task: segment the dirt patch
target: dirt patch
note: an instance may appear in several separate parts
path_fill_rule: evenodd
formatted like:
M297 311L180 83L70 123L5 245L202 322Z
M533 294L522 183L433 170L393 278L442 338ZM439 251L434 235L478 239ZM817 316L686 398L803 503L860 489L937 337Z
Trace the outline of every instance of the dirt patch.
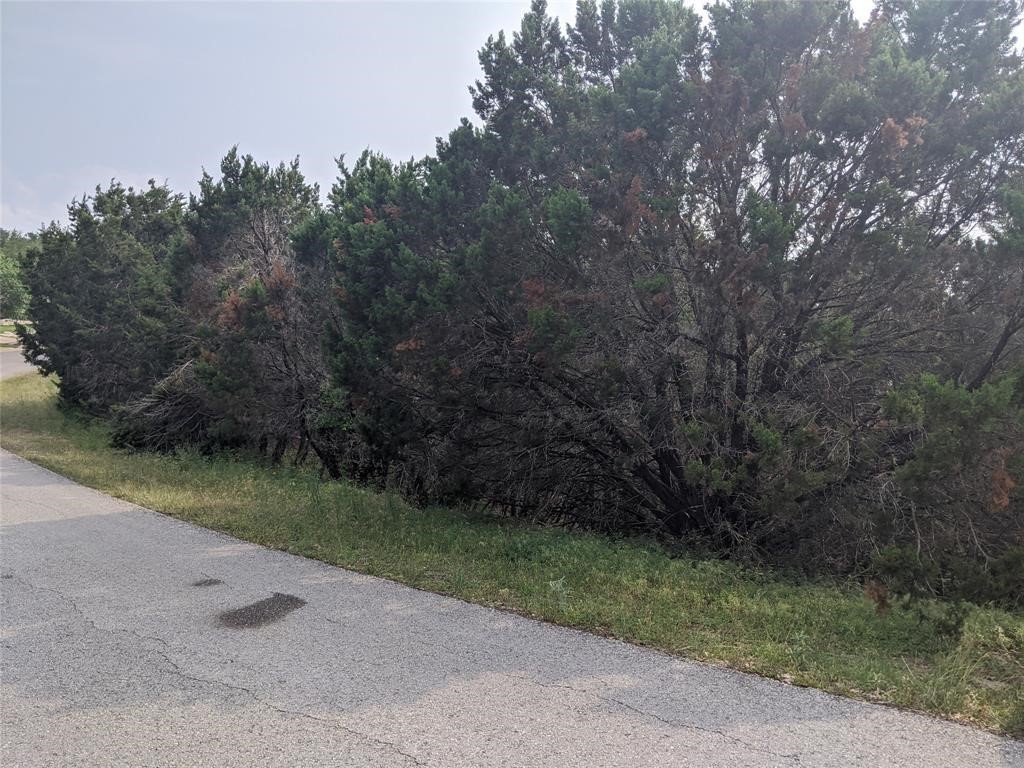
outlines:
M220 585L224 583L223 581L215 578L206 578L193 582L191 586L196 587L207 587L211 586Z
M254 628L278 621L291 612L305 605L307 602L296 596L274 592L272 596L245 606L222 613L219 617L219 622L222 626L239 629L244 628Z

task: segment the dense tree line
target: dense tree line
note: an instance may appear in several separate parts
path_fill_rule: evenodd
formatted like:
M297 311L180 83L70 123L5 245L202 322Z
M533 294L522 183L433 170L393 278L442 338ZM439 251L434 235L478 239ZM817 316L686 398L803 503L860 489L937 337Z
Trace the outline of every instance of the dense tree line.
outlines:
M1024 68L1012 42L1022 3L882 1L864 24L843 3L731 2L709 6L706 22L684 4L666 0L580 1L574 26L562 27L537 0L514 35L491 37L479 54L484 76L471 90L480 126L464 121L427 158L400 164L368 151L341 172L324 205L295 162L271 168L233 150L188 200L161 186L137 192L115 184L70 207L71 227L49 227L28 270L33 328L21 330L28 357L58 375L64 403L115 418L115 441L134 448L256 451L273 461L317 461L327 476L396 487L417 500L489 505L496 513L611 532L655 535L735 557L846 573L873 570L901 589L1014 602L1024 583Z

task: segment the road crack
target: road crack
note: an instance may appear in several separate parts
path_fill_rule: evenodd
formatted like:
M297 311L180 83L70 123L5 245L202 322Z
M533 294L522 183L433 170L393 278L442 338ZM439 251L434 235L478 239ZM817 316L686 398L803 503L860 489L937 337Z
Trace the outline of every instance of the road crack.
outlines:
M552 688L565 690L591 697L600 701L622 708L671 728L678 728L716 735L733 743L744 747L754 752L789 761L796 765L800 765L800 755L776 752L745 740L720 730L683 722L669 720L657 714L612 697L602 695L592 690L559 683L543 682L527 675L509 675L512 677L529 682L544 688Z
M304 718L352 736L360 737L374 744L387 749L411 761L416 765L423 766L428 765L412 755L406 752L393 743L378 738L365 732L345 726L332 719L318 716L302 710L292 710L281 707L261 697L252 689L213 678L198 677L185 671L180 665L163 652L155 651L171 668L175 675L197 683L224 688L247 695L253 701L259 705L281 715Z
M187 653L188 649L176 648L160 637L143 634L131 629L102 627L86 614L71 596L57 589L34 584L21 577L13 577L30 589L52 593L62 599L80 619L85 624L95 632L112 635L127 635L136 639L144 646L146 642L158 643L164 649L143 647L144 651L158 656L166 665L165 672L189 681L204 685L223 688L245 695L258 705L284 716L304 718L354 737L361 738L372 744L385 749L418 766L426 766L427 764L393 743L376 737L368 733L345 726L332 719L318 716L305 711L282 708L261 697L252 689L215 678L200 677L189 673L168 654L172 652ZM241 666L256 675L256 670L246 665ZM219 658L236 664L236 660L221 656Z

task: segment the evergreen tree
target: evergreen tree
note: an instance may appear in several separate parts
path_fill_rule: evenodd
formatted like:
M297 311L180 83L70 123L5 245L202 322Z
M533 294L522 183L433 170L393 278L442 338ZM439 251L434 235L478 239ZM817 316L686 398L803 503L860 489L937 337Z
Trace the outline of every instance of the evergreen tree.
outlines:
M326 260L315 255L303 263L296 260L291 233L319 212L318 187L306 183L297 161L272 167L232 149L221 162L220 178L204 173L198 195L192 196L184 221L188 235L175 251L172 268L176 294L189 321L181 339L187 350L170 376L149 394L121 412L117 438L120 443L163 449L190 442L210 447L251 447L268 453L274 463L280 460L289 446L311 446L338 476L335 457L318 423L320 397L328 379L318 337L328 316Z
M491 38L480 55L485 77L472 91L483 130L463 126L401 185L370 186L391 196L349 209L338 265L347 330L336 346L347 360L354 345L372 345L373 377L365 380L344 366L335 373L357 411L379 409L381 382L387 382L388 410L406 426L373 438L405 446L402 472L441 497L455 493L518 511L604 527L653 527L668 534L698 537L737 553L797 552L849 568L859 557L846 540L865 541L883 517L898 539L914 510L910 497L888 498L893 456L915 456L915 441L884 418L886 392L929 372L976 390L1020 362L1019 267L1003 245L975 238L998 214L1003 188L1020 174L1024 132L1024 74L1011 38L1020 3L886 3L862 26L845 4L737 2L710 6L708 26L676 2L580 3L576 25L563 32L538 0L514 36ZM1000 518L978 514L985 547L1002 547ZM961 532L951 512L936 520L931 546L941 550L940 530Z
M182 319L171 298L167 258L182 234L183 202L180 196L153 182L140 192L113 181L107 189L97 188L93 196L69 205L70 227L50 226L40 234L40 251L30 254L25 265L25 279L31 295L29 313L33 326L18 328L27 359L47 373L58 374L61 401L99 414L144 392L166 372L177 355L174 342Z

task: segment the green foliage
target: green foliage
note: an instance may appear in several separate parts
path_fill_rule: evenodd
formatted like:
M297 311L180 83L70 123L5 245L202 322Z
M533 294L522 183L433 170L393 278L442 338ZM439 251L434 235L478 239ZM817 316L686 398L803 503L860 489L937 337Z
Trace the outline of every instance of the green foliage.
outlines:
M642 275L635 279L634 286L639 293L644 294L657 294L670 289L671 285L671 278L667 275L663 274Z
M259 223L259 229L286 233L303 222L319 206L319 191L317 185L308 185L300 171L298 159L272 168L269 164L257 162L251 155L241 155L234 146L220 163L220 177L216 179L204 171L199 183L199 194L190 196L188 215L189 244L175 251L174 269L179 295L183 295L192 280L192 268L216 265L231 257L230 248L240 229Z
M851 349L854 339L854 319L848 315L838 317L829 319L824 321L818 326L817 331L825 351L832 355L846 354Z
M908 547L890 546L877 553L873 559L872 568L873 572L882 579L894 593L918 596L926 592L930 582L938 581L939 573L937 566L930 562L923 562L916 551Z
M934 374L922 374L918 380L889 393L886 400L886 412L890 417L921 429L922 438L912 457L896 470L895 477L906 489L910 497L921 503L938 503L946 487L935 482L936 475L963 474L979 464L989 453L1002 448L1000 437L1008 430L1024 425L1024 410L1017 395L1017 377L1007 376L974 390L949 382L942 382Z
M38 250L39 238L35 233L23 234L15 230L0 229L0 319L24 319L28 308L29 298L23 274L23 267Z
M557 247L568 254L576 254L584 243L591 223L592 211L586 200L575 190L560 188L551 193L543 202L543 211L545 220Z
M27 357L44 370L59 375L61 399L66 403L101 413L142 393L170 368L175 356L173 332L181 317L171 298L167 257L182 233L183 207L181 197L152 182L146 190L136 191L113 182L107 190L97 188L94 196L69 206L70 227L66 230L52 224L39 238L40 249L28 257L23 271L31 297L28 314L34 325L18 329Z
M1009 610L1020 610L1024 602L1024 547L1012 546L990 562L983 562L948 552L935 559L925 559L915 546L887 546L874 556L870 571L885 583L891 592L913 601L926 600L938 593L954 601L969 601L979 604L992 603Z
M781 264L792 239L796 232L796 227L789 221L793 212L793 206L787 206L788 210L776 204L751 189L746 203L748 220L748 236L752 250L765 249L768 263L777 266Z
M0 318L11 319L23 319L28 306L29 296L22 277L20 264L18 260L4 251L0 251Z
M935 594L977 601L991 600L1009 607L1018 606L1024 578L1019 547L1014 546L1014 532L1019 525L1022 499L1018 491L1024 421L1024 404L1017 376L1008 375L973 389L925 373L917 379L888 393L885 403L886 415L905 427L913 446L898 462L891 475L906 496L920 511L915 512L917 542L924 535L934 536L931 522L958 518L970 521L973 540L947 536L938 552L908 543L888 552L885 566L890 580L899 591L912 595ZM983 540L986 557L980 558L971 545Z
M527 315L527 324L531 334L529 349L538 352L543 351L550 352L554 360L570 352L579 336L579 331L573 327L566 317L552 307L528 308Z
M771 458L779 456L783 449L783 437L779 432L764 425L755 423L752 427L753 435L757 446L763 457Z
M22 233L16 230L8 230L0 228L0 250L20 264L24 263L31 253L38 250L40 236L36 233Z
M979 603L989 600L1019 611L1024 607L1024 546L1015 546L1006 550L991 564L981 584L975 587L969 598Z

